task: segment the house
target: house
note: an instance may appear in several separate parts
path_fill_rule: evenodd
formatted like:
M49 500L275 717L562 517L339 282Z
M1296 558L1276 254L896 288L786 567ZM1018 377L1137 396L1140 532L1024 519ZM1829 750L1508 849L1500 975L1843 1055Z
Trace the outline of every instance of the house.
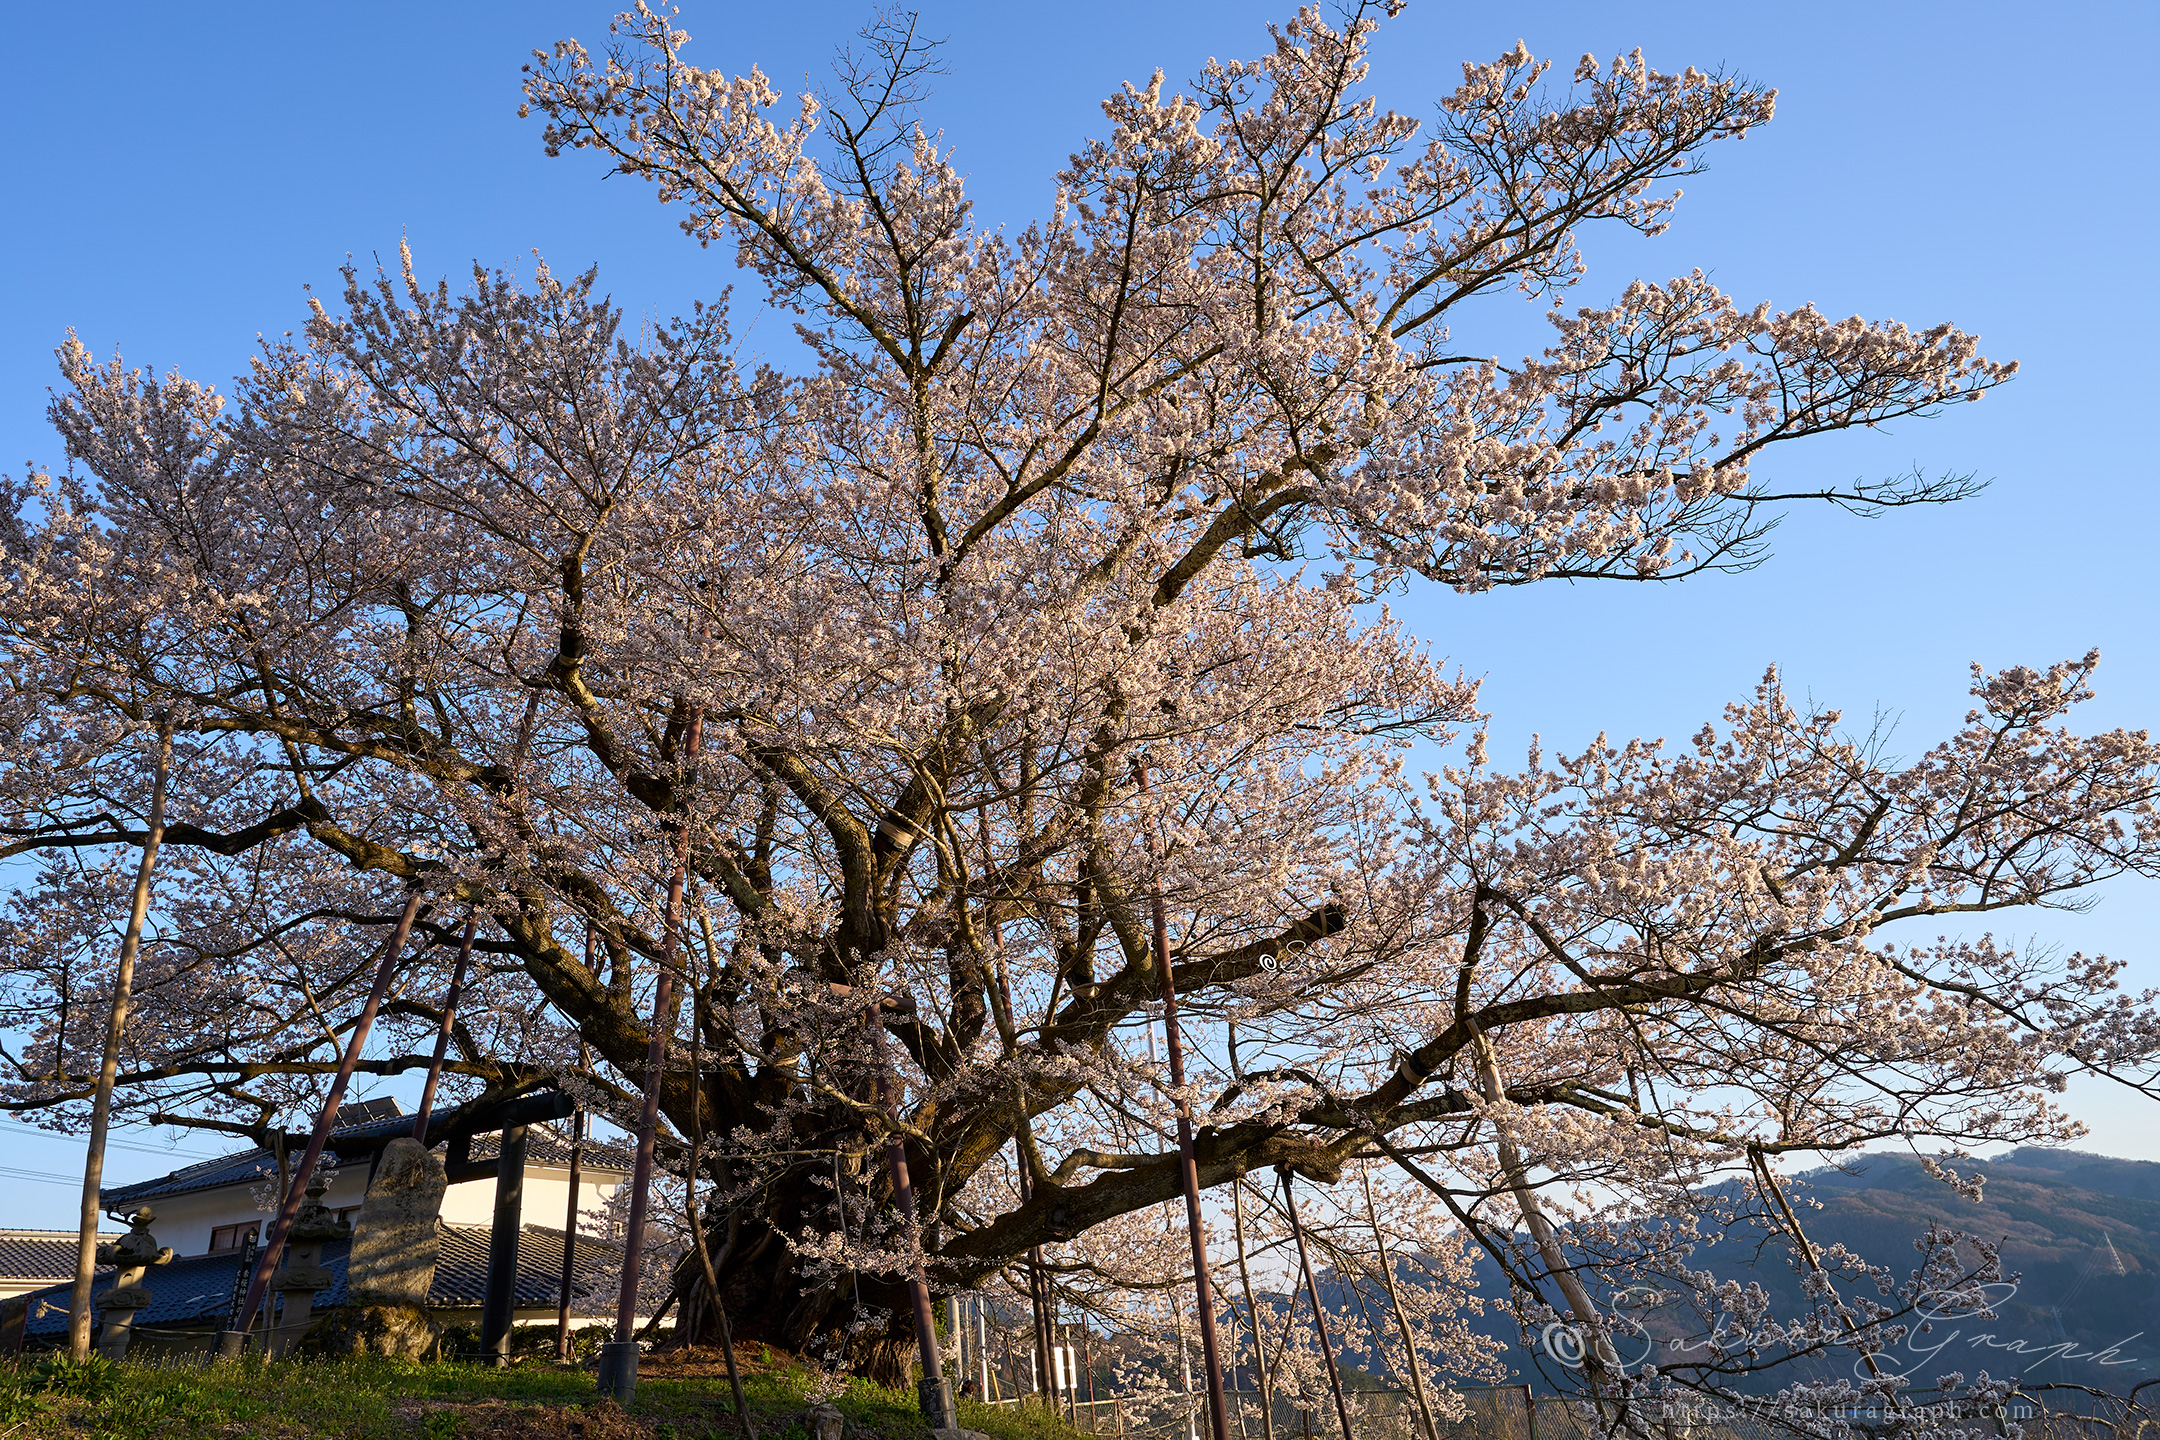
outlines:
M152 1305L135 1314L132 1355L202 1354L216 1333L228 1326L254 1252L238 1250L180 1258L151 1270L143 1282L153 1295ZM472 1324L480 1314L486 1286L490 1232L487 1227L445 1224L440 1231L441 1251L429 1296L429 1314L440 1324ZM562 1230L530 1225L521 1230L512 1315L514 1322L553 1321L558 1314L563 1248ZM49 1349L66 1345L68 1330L68 1285L64 1283L0 1305L0 1351ZM622 1256L619 1242L580 1234L575 1250L572 1295L576 1326L593 1323L588 1314L613 1297L610 1279ZM349 1241L324 1243L319 1261L332 1282L312 1299L317 1314L344 1301ZM100 1266L97 1283L100 1290L112 1284L112 1267ZM277 1295L266 1297L262 1319L269 1323Z
M429 1132L453 1137L443 1144L449 1181L440 1212L440 1251L427 1306L440 1323L476 1319L486 1295L491 1241L498 1224L516 1227L515 1266L510 1285L510 1320L554 1319L563 1281L565 1222L570 1216L570 1140L545 1120L521 1124L525 1157L517 1206L503 1207L502 1130L475 1132L488 1113L438 1115ZM174 1251L174 1259L144 1276L154 1302L134 1318L144 1349L190 1348L230 1323L278 1192L276 1155L254 1147L146 1180L101 1191L101 1204L110 1215L152 1207L155 1240ZM621 1149L586 1140L579 1149L576 1242L571 1287L574 1307L589 1308L600 1300L621 1255L620 1241L605 1237L604 1206L629 1176L631 1157ZM343 1220L357 1219L374 1166L388 1141L411 1134L414 1122L392 1098L343 1107L325 1145L324 1166L334 1166L322 1203ZM40 1238L24 1242L21 1268L53 1264L64 1247L66 1266L15 1290L19 1300L0 1303L0 1350L63 1342L76 1237L58 1232L14 1232ZM317 1311L343 1302L349 1241L323 1243L319 1263L332 1282L313 1299ZM289 1160L298 1160L307 1137L286 1136ZM111 1267L100 1267L99 1289L111 1283ZM0 1241L0 1265L10 1261Z
M76 1271L79 1237L76 1231L0 1229L0 1300L48 1287L57 1281L71 1283ZM99 1232L100 1242L116 1241L120 1234Z
M156 1212L155 1234L181 1258L241 1249L250 1237L261 1239L272 1216L277 1190L277 1159L268 1149L252 1148L178 1170L161 1177L101 1191L101 1205L107 1214L126 1214L148 1202ZM325 1164L337 1164L323 1202L343 1220L356 1218L383 1141L410 1133L414 1122L391 1097L343 1107L326 1146ZM529 1126L521 1208L525 1221L561 1229L568 1215L570 1146L567 1136L547 1124ZM467 1154L449 1146L455 1169L440 1214L445 1225L490 1225L496 1185L492 1164L500 1155L500 1133L473 1136ZM578 1206L582 1231L598 1232L607 1198L628 1178L630 1157L619 1149L587 1142L582 1151ZM288 1154L297 1161L305 1137L297 1137Z

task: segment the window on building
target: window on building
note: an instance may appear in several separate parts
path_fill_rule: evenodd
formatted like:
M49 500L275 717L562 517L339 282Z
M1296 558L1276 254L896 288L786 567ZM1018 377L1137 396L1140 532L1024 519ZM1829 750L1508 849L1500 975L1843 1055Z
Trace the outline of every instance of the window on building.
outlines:
M250 1237L258 1235L260 1220L239 1224L215 1227L211 1233L209 1252L214 1253L240 1249Z
M337 1209L334 1213L334 1220L343 1223L357 1222L361 1206L349 1206Z

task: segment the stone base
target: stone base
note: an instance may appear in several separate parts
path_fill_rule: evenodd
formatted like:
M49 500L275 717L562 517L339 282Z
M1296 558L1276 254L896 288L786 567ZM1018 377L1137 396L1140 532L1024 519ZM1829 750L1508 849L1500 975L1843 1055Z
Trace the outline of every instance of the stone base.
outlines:
M296 1348L300 1353L341 1357L372 1355L415 1361L423 1359L436 1343L440 1330L423 1310L409 1306L367 1306L347 1305L323 1312Z
M938 1440L992 1440L989 1436L982 1432L956 1427L934 1429L931 1433Z

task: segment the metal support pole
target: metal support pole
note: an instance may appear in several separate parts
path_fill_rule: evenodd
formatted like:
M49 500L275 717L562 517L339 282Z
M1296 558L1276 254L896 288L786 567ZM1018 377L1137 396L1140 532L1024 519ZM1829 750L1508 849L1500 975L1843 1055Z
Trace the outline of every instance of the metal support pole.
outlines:
M582 1149L585 1131L585 1112L579 1108L571 1117L571 1147L569 1165L567 1211L565 1221L557 1319L556 1356L558 1363L568 1363L573 1358L569 1324L576 1263L576 1245L580 1216ZM579 1069L584 1069L588 1062L585 1044L581 1041L579 1049ZM590 941L588 936L588 969Z
M1315 1313L1315 1325L1321 1351L1326 1364L1333 1397L1345 1440L1354 1440L1339 1375L1327 1331L1324 1313L1295 1204L1290 1171L1286 1166L1279 1169L1286 1208L1310 1300Z
M509 1365L511 1332L515 1305L515 1284L520 1251L522 1187L528 1149L529 1128L521 1124L502 1131L483 1302L480 1344L484 1364L503 1369Z
M648 1212L666 1044L673 1025L673 969L668 963L658 966L652 1027L649 1039L646 1076L631 1183L632 1189L614 1339L602 1345L597 1376L599 1393L626 1407L635 1395L639 1349L635 1336L635 1311L639 1290L645 1224ZM676 834L676 862L670 877L665 911L669 937L679 934L690 839L687 817ZM703 710L692 709L684 753L694 761L701 747Z
M1152 937L1164 1011L1164 1029L1171 1084L1180 1094L1176 1105L1180 1176L1185 1199L1190 1242L1195 1272L1195 1298L1202 1344L1204 1375L1210 1411L1212 1440L1229 1440L1226 1403L1200 1199L1190 1106L1183 1095L1185 1076L1174 983L1167 939L1166 909L1159 880L1151 886ZM1139 771L1140 789L1146 791L1146 770Z
M626 1406L636 1391L638 1346L634 1334L645 1224L648 1212L659 1104L659 1091L672 995L672 976L663 966L657 979L654 1012L648 1050L645 1094L641 1110L631 1182L632 1192L624 1246L623 1273L619 1291L614 1339L602 1345L598 1378L598 1391ZM681 884L679 877L671 883L671 891Z
M446 998L444 1009L412 1134L414 1139L424 1146L428 1143L427 1130L436 1096L440 1073L452 1035L469 959L476 935L477 913L469 910Z
M924 1421L932 1431L957 1427L950 1388L943 1375L927 1278L918 1247L914 1255L909 1291L922 1372L917 1391ZM888 1123L885 1151L897 1211L903 1226L912 1233L916 1223L916 1213L904 1147L899 1132L899 1085L889 1057L878 1003L874 998L866 1010L866 1021Z
M221 1359L237 1357L245 1345L246 1335L261 1304L303 1200L307 1181L321 1155L376 1014L382 1002L425 893L416 889L410 896L385 950L369 995L357 1020L301 1161L288 1179L286 1192L267 1241L260 1253L232 1330L219 1334L216 1355Z

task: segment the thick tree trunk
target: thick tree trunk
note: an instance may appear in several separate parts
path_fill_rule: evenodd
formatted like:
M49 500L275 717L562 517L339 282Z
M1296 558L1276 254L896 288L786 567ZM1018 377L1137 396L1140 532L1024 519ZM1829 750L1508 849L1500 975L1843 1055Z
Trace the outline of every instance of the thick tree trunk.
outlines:
M696 1255L687 1253L678 1263L674 1282L684 1298L677 1338L680 1343L717 1346L723 1343L722 1306L727 1330L736 1345L761 1343L818 1358L887 1387L906 1387L917 1352L907 1286L900 1276L813 1273L792 1250L785 1237L834 1225L831 1190L814 1184L808 1169L789 1174L767 1191L757 1216L736 1213L728 1222L735 1230L730 1244L713 1248L720 1293L714 1297ZM856 1330L857 1320L868 1316L878 1320L873 1328Z

